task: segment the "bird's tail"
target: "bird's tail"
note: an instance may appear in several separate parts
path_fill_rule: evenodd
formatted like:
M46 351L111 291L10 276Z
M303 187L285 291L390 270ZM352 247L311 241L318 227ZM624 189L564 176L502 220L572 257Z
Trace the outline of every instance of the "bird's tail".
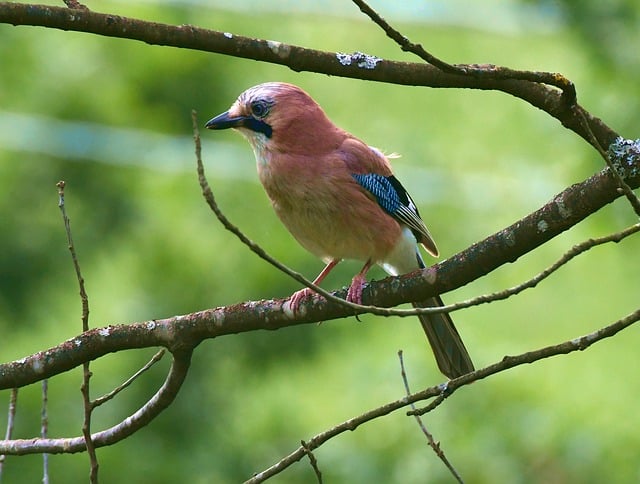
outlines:
M418 315L434 354L438 367L443 374L452 379L473 371L474 367L470 357L458 332L455 327L448 313L439 313L437 314L426 314ZM419 303L413 303L413 307L420 308L437 307L445 305L439 295Z

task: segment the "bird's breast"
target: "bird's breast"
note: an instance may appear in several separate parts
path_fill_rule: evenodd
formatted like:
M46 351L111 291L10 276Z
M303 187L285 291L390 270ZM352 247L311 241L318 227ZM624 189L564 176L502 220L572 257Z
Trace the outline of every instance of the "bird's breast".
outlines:
M307 159L294 163L274 157L267 163L257 163L260 179L280 220L303 247L323 259L347 259L383 261L401 237L400 225L380 207L356 182L342 164L331 167L331 163L314 163Z

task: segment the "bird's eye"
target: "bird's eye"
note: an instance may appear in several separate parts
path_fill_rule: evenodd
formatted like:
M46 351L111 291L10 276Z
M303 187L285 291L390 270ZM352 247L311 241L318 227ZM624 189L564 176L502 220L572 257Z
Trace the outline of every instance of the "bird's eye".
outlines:
M258 100L251 102L250 107L252 114L257 118L264 118L268 114L270 105L266 101L262 100Z

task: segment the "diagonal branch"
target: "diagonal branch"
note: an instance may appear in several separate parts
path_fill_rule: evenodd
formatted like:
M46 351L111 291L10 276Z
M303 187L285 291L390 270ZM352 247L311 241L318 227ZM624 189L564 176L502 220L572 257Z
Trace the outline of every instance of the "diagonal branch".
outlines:
M238 237L241 242L257 255L280 271L291 277L330 301L352 309L357 313L365 312L385 316L412 316L418 314L429 314L445 312L450 312L480 304L506 299L527 289L536 287L540 282L579 255L598 245L610 242L619 242L625 238L640 231L640 224L633 225L621 231L595 239L590 239L575 246L568 251L556 262L532 278L514 287L491 294L478 296L471 299L453 304L436 307L408 309L384 308L379 306L355 304L332 294L307 279L299 273L291 269L270 255L260 246L248 238L238 227L231 223L218 206L210 186L206 178L201 155L201 144L196 111L192 109L192 116L198 177L204 198L213 212L224 227ZM630 190L607 155L604 154L618 184L622 184ZM639 155L634 144L631 149L626 151L627 158ZM624 173L631 172L621 160L617 160L619 165L624 167ZM311 303L307 302L302 304L303 310ZM640 172L637 168L636 173Z
M160 45L191 49L250 59L286 66L297 72L304 71L320 73L336 76L399 84L440 88L464 88L503 91L527 102L559 120L563 125L591 143L591 135L584 129L583 118L601 146L608 146L619 136L602 121L586 112L577 104L569 103L557 89L526 78L525 71L511 71L514 75L503 77L487 74L468 76L444 71L434 65L385 60L357 52L351 55L316 50L269 40L258 39L186 25L176 26L79 9L7 2L0 2L0 23L37 26L97 34L111 37L132 39L155 45ZM505 68L458 64L456 68L478 73L484 71L510 73ZM558 74L549 74L560 79L567 79ZM567 91L571 81L564 82Z
M163 346L171 351L192 349L204 339L262 329L278 329L291 326L352 316L354 310L338 304L319 300L307 305L305 313L294 317L284 304L287 300L272 300L259 302L249 302L227 307L211 309L166 319L92 329L49 349L0 366L0 389L20 387L66 371L109 353L128 349ZM616 182L606 168L583 182L567 188L538 210L500 231L445 260L420 272L372 283L364 290L363 298L365 302L375 302L377 306L389 307L447 292L467 284L508 262L512 262L566 230L621 196ZM640 172L625 179L633 189L640 185ZM640 164L634 158L635 167Z
M303 458L308 452L318 448L329 440L347 431L352 431L364 424L410 405L418 401L434 399L431 405L415 411L409 411L408 415L421 415L435 408L458 389L473 382L486 378L511 368L555 356L585 349L597 342L614 335L631 325L640 320L640 308L627 316L601 329L589 334L551 346L514 356L506 356L501 361L467 374L441 385L433 386L363 413L314 436L305 442L305 447L301 446L278 462L247 480L244 484L256 484L262 482L286 469Z
M562 90L562 100L566 103L566 107L572 110L583 128L586 135L585 139L595 148L602 157L609 168L613 170L613 175L638 216L640 216L640 201L631 190L620 175L613 168L613 164L602 144L595 136L587 120L585 111L576 107L577 98L575 85L562 74L538 71L523 71L492 65L454 65L444 62L428 52L419 44L414 43L394 28L363 0L353 0L360 10L382 29L386 35L397 43L402 50L413 53L425 61L439 68L444 72L465 76L469 76L481 79L522 80L554 86Z
M561 89L563 98L569 107L576 103L576 92L574 84L562 74L538 71L523 71L492 65L454 65L446 62L429 53L419 44L414 43L393 27L363 0L353 0L360 10L382 29L388 37L398 44L403 51L410 52L416 55L423 60L449 74L496 80L521 80L550 85Z
M440 445L440 443L434 439L433 434L427 429L422 420L420 415L414 415L415 418L419 427L427 439L428 444L433 450L438 457L445 465L459 484L464 484L462 478L457 470L446 456ZM401 374L407 397L411 397L411 393L405 368L402 349L398 353L401 370ZM416 410L415 404L413 403L408 404L412 410Z
M118 394L129 386L145 372L149 370L153 365L162 359L166 351L165 349L161 349L140 369L120 385L108 393L98 398L93 401L93 407L97 407L104 404L114 398Z

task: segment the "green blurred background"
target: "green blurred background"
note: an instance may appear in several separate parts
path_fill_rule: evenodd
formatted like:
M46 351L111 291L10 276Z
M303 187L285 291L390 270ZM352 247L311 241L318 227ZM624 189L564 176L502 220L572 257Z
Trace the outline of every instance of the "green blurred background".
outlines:
M57 201L55 182L67 181L67 209L90 300L92 326L159 318L247 300L287 296L300 287L245 249L218 224L201 197L195 174L190 109L198 110L201 124L225 109L246 87L269 80L290 81L309 91L337 124L383 150L403 154L394 163L396 172L415 199L446 258L536 209L564 188L603 167L596 152L546 114L502 93L403 87L303 73L252 61L78 33L0 24L0 361L9 361L56 344L80 332L80 301ZM122 443L98 450L102 482L238 482L274 463L305 439L344 420L404 395L396 352L402 348L413 390L442 382L416 320L366 316L270 332L259 332L203 342L196 350L191 373L176 402L153 423ZM585 351L514 369L463 389L424 420L456 468L469 483L637 482L640 478L640 416L637 411L639 330L634 327ZM580 104L626 137L638 138L639 8L632 2L582 2L578 8L573 2L398 2L378 0L371 4L411 38L448 62L493 63L516 68L562 72L576 83ZM585 334L625 315L638 306L637 238L596 249L578 259L536 289L510 299L453 315L478 368L512 355ZM92 9L167 23L182 23L332 51L362 51L386 58L415 60L400 51L349 2L175 2L89 2ZM429 449L415 422L399 412L334 439L315 453L326 482L451 482L451 475ZM276 219L258 182L251 150L241 137L231 132L204 132L203 157L220 207L244 232L285 263L313 278L323 265L298 246ZM577 241L613 232L635 221L625 201L618 201L533 253L445 297L451 302L515 285L546 267ZM80 370L50 380L50 436L79 436L81 423ZM159 386L169 362L165 361L95 414L94 429L110 426L138 408ZM155 352L151 350L114 354L92 364L95 397L121 383ZM39 434L40 385L20 389L15 438ZM50 457L53 482L82 482L88 478L88 458L82 454ZM41 477L41 456L8 457L3 482L38 482ZM280 483L313 482L313 472L303 461L272 480ZM346 262L325 282L328 289L344 286L360 265ZM5 429L9 392L0 392L0 429Z

